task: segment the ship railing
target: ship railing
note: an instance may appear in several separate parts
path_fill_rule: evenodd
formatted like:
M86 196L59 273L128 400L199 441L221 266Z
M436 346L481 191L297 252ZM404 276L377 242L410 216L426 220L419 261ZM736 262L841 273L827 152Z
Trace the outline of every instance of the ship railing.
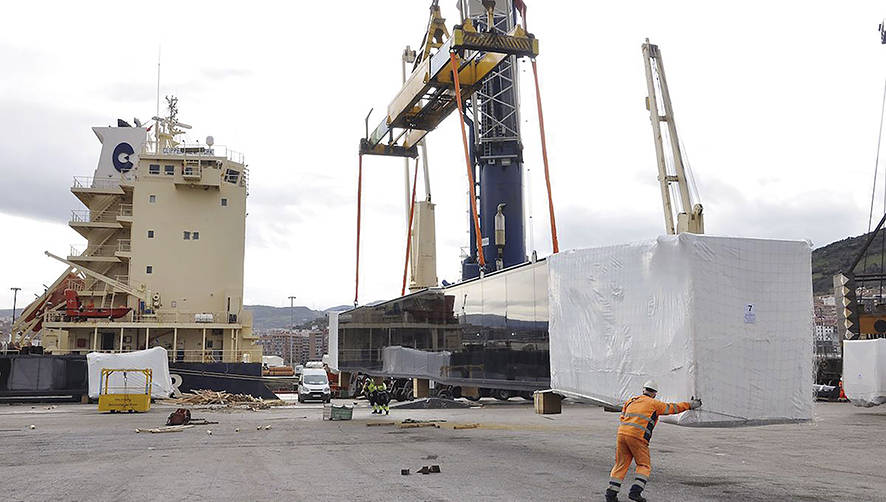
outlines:
M113 253L117 250L117 246L110 244L106 244L104 245L95 245L84 247L86 248L71 245L69 256L113 256Z
M132 313L132 322L147 322L200 324L236 324L239 320L239 316L235 313L201 311L201 312L161 311L162 312Z
M186 157L204 158L209 157L216 158L221 157L233 162L240 164L245 165L245 155L241 152L231 149L224 145L216 145L210 146L200 143L181 143L174 147L170 147L158 148L157 142L152 141L145 143L144 153L158 155L172 155Z
M247 195L248 194L249 182L249 169L245 168L242 171L242 173L240 181L240 186L244 187L247 191Z
M44 322L59 322L63 321L66 314L65 310L60 311L48 311L44 313Z
M97 212L83 209L74 209L72 212L71 222L78 222L86 223L91 222L97 222L112 223L116 222L116 212L107 210L101 212Z
M120 274L113 276L116 281L125 285L129 285L129 276L127 275L118 275Z
M105 178L97 178L86 176L74 176L72 188L113 188L121 185L121 179Z
M82 280L72 279L67 279L65 282L65 289L73 290L78 292L82 291L84 287L84 283Z
M199 163L189 164L186 160L186 162L182 169L182 174L183 178L188 179L197 179L201 178L202 174L202 169Z
M116 249L116 252L131 252L131 239L119 239Z
M133 216L133 204L124 203L119 205L119 209L117 215L120 216Z
M261 363L261 360L254 360L253 355L255 353L248 350L224 350L211 348L201 349L180 349L173 351L170 344L161 343L156 345L150 342L151 348L158 346L165 348L167 351L167 358L170 363L177 362L254 362ZM146 349L143 345L139 347L124 343L125 348L123 350L115 349L104 349L88 350L88 352L92 352L112 354L133 352ZM115 339L115 343L119 345L119 339ZM255 378L259 378L256 374Z

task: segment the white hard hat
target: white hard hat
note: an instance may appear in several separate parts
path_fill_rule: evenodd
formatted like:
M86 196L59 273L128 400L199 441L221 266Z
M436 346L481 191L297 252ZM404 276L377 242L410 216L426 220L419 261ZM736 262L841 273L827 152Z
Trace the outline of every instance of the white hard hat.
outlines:
M650 379L645 382L643 386L645 389L649 389L658 393L659 387L655 380Z

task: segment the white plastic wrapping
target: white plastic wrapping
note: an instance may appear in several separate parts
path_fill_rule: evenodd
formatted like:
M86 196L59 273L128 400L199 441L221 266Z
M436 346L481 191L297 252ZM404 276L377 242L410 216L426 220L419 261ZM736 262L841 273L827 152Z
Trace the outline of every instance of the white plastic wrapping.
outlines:
M406 375L415 377L437 378L443 376L443 368L449 366L451 353L447 351L432 352L399 346L389 346L383 348L382 354L383 364L383 372L387 374L400 375Z
M339 323L339 312L331 311L328 314L328 347L327 351L328 357L327 363L330 368L337 372L338 370L339 358L338 347L339 335L338 331Z
M551 385L557 391L615 405L641 392L644 381L654 378L660 386L658 398L669 402L688 401L693 395L703 399L704 407L666 419L681 425L731 426L811 420L813 407L811 250L808 242L736 238L683 234L639 243L564 252L549 257Z
M886 403L886 339L844 341L843 348L843 385L846 396L854 405L868 407Z
M172 382L169 371L167 350L161 347L155 347L150 349L125 353L100 353L94 352L87 354L88 377L89 387L89 398L98 399L100 392L101 369L105 368L114 369L143 369L150 368L152 372L152 379L151 398L168 398L173 391ZM114 375L109 387L117 387L123 384L115 379L121 379L123 375Z
M277 367L284 366L284 358L275 355L267 356L262 355L262 364L271 367Z

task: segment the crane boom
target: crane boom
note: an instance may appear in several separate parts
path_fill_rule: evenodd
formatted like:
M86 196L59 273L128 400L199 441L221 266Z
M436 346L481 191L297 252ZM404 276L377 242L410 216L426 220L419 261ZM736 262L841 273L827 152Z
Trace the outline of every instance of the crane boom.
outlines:
M146 293L135 289L126 284L94 271L82 266L69 261L53 254L48 251L45 251L46 256L50 257L77 269L83 273L122 291L143 301L148 305L152 301Z
M642 47L646 73L648 95L646 104L649 111L652 126L665 219L666 232L670 235L684 232L704 234L703 208L700 203L693 205L686 173L683 156L680 146L661 53L657 45L651 44L647 38ZM676 214L676 226L674 219L675 212L671 198L671 183L677 184L681 208ZM667 146L662 137L662 121L666 124L668 140ZM673 161L673 172L668 172L668 159ZM657 88L656 78L660 84Z

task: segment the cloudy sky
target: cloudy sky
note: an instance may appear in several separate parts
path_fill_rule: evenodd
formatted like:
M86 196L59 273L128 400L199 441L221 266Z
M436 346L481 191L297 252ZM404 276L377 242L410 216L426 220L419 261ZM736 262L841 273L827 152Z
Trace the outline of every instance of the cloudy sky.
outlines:
M6 6L0 36L0 227L4 235L0 255L0 307L12 306L8 287L20 286L29 299L62 270L41 251L66 252L80 237L65 224L78 203L69 190L73 176L91 176L101 147L89 127L154 115L158 46L162 54L161 93L179 96L182 121L192 124L194 140L213 134L217 143L245 153L252 173L247 223L245 302L287 306L289 294L313 309L351 302L353 289L357 148L367 110L384 108L400 86L400 54L406 43L417 47L427 19L427 0L345 0L337 2L88 3L19 2ZM662 48L678 125L705 208L707 232L711 234L812 240L815 247L866 231L886 65L886 46L880 45L876 28L886 11L882 1L830 2L803 1L719 2L606 2L529 0L529 28L540 40L539 66L561 249L576 248L652 238L664 231L651 131L644 101L646 90L640 46L646 36ZM361 301L398 295L406 232L401 161L370 157L365 163ZM437 209L438 276L451 282L459 276L459 249L467 245L466 182L458 125L454 116L428 137L432 190ZM545 256L551 251L531 75L521 66L527 214L533 216L527 246ZM449 26L456 22L455 0L440 1ZM884 185L881 177L877 206L882 208Z

